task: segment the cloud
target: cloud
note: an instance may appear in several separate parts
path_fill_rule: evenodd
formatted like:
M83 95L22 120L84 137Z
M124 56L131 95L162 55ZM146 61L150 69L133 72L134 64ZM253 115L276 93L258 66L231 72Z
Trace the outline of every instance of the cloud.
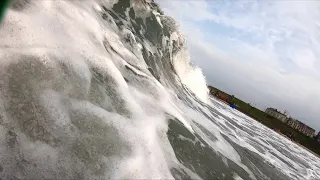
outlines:
M291 115L319 130L320 124L317 116L320 105L320 70L320 1L234 1L230 2L197 0L179 1L162 0L158 2L166 13L176 18L180 23L182 31L186 34L192 61L203 69L208 82L245 100L255 104L260 108L271 106L283 110L289 110Z
M208 4L205 0L189 1L185 3L182 1L177 0L173 1L169 0L158 0L157 2L161 5L162 9L168 14L173 15L171 16L182 18L186 20L200 21L207 20L208 16L212 15L208 8ZM197 13L192 13L190 12L194 12L194 10L197 10Z
M315 61L316 61L314 53L309 49L304 49L300 50L296 50L295 52L293 52L291 57L293 62L298 66L301 68L310 69L308 70L313 70L315 65Z

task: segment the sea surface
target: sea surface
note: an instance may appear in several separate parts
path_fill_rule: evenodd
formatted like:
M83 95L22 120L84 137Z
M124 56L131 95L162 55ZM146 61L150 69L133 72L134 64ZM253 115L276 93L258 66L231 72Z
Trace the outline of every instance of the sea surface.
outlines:
M187 48L187 43L175 20L162 12L160 7L151 0L37 0L15 0L11 4L0 27L0 179L176 179L222 179L247 180L251 179L276 180L315 180L320 179L320 159L309 152L254 120L210 96L201 69L192 65Z

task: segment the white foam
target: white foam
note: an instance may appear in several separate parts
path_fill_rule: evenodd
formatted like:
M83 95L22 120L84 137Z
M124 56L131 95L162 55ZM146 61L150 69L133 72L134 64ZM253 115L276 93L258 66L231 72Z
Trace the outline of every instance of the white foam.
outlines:
M177 52L178 53L173 56L173 64L174 68L182 83L186 85L198 98L204 102L208 102L208 100L209 94L208 96L209 91L207 87L206 81L204 76L200 68L192 65L190 61L190 57L186 48L187 47L182 47L182 49Z
M233 175L234 180L243 180L238 174L234 173L234 177Z
M305 151L303 148L297 146L287 139L278 134L254 120L235 110L233 110L229 107L225 105L225 109L219 108L216 109L225 115L227 115L232 120L241 126L248 128L254 132L255 132L255 136L250 135L244 131L237 129L234 133L235 138L229 136L234 142L243 147L257 154L263 158L267 162L273 166L281 171L288 176L293 179L312 179L319 176L315 174L317 168L308 169L305 171L306 167L302 164L300 164L291 159L286 155L281 152L272 145L264 142L271 142L275 144L277 148L283 149L290 153L297 158L298 156L301 160L305 159L309 160L304 162L311 166L315 163L320 162L318 158L314 157L310 154L304 153L301 157L299 154ZM265 150L262 152L256 149L253 145L255 142L259 144L258 147ZM261 141L262 138L265 141ZM291 166L287 165L290 164Z
M211 147L211 148L220 153L225 157L232 161L245 170L249 175L252 179L256 179L252 171L249 170L241 161L240 155L237 152L222 136L221 133L221 129L214 124L213 124L211 120L207 119L207 117L200 113L199 112L190 110L190 108L182 104L178 107L181 107L183 112L190 118L194 120L198 123L205 127L208 131L214 135L216 139L212 139L203 133L202 130L197 130L196 133L200 135ZM199 104L198 103L191 99L191 101L195 104ZM205 107L199 107L202 108L204 112ZM221 123L225 123L222 120Z
M95 0L98 2L102 4L106 7L110 9L111 8L112 8L114 4L118 3L119 0Z
M152 12L155 16L157 21L162 28L164 26L162 25L160 15L161 17L160 13L156 12L157 11L152 11Z
M38 124L48 136L32 136L18 121L11 112L4 112L2 116L7 116L10 127L15 133L18 140L13 142L18 149L11 149L5 142L5 135L9 128L0 126L0 143L6 148L0 148L1 158L1 165L5 164L3 178L75 178L77 174L83 179L102 178L120 179L127 178L160 179L173 179L166 158L171 152L166 136L167 124L162 107L170 108L166 101L161 101L163 105L148 106L157 102L148 94L141 93L142 90L136 89L128 85L124 79L125 64L139 74L149 78L149 75L129 65L133 64L147 72L145 62L135 56L133 50L127 49L118 36L124 34L101 24L101 19L97 19L96 11L101 11L98 5L93 2L61 1L40 1L36 4L32 4L23 12L9 10L0 32L1 60L0 65L1 95L1 101L7 104L13 99L8 88L13 77L19 80L17 72L7 69L14 67L26 67L21 73L25 81L21 83L33 99L26 99L29 104L33 104L34 113L38 112L36 120ZM23 164L24 159L33 165L29 165L25 172L16 166L20 160ZM104 45L107 41L122 56L106 51ZM33 76L33 68L40 71ZM155 90L160 85L153 82ZM26 113L26 117L32 115L31 111ZM118 108L115 103L122 103ZM108 1L109 5L115 2ZM14 101L23 101L22 98ZM132 44L136 43L133 38ZM18 112L18 109L11 109Z

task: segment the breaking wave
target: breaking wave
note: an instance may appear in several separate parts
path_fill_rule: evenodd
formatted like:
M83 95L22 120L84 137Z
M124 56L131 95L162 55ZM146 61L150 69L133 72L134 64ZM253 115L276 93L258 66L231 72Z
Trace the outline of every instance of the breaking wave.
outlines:
M158 5L151 0L41 1L15 0L9 9L0 29L0 178L6 179L177 179L320 179L320 162L319 158L248 117L209 97L205 79L200 69L191 64L183 35L179 31L177 23L170 17L164 15Z
M205 78L200 68L196 66L193 66L190 61L190 57L186 48L187 47L184 47L180 50L174 55L173 60L173 65L174 69L182 83L198 97L202 101L207 103L209 100L209 92Z

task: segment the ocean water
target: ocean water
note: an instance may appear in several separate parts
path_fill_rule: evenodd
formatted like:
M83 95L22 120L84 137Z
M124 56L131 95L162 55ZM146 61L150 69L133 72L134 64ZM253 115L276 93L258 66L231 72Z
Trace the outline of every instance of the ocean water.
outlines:
M199 68L191 64L185 40L175 20L165 15L152 0L73 0L45 1L15 0L8 10L5 18L0 27L0 179L200 179L267 179L280 179L313 180L320 179L320 159L301 147L295 144L254 120L209 96L205 78Z

